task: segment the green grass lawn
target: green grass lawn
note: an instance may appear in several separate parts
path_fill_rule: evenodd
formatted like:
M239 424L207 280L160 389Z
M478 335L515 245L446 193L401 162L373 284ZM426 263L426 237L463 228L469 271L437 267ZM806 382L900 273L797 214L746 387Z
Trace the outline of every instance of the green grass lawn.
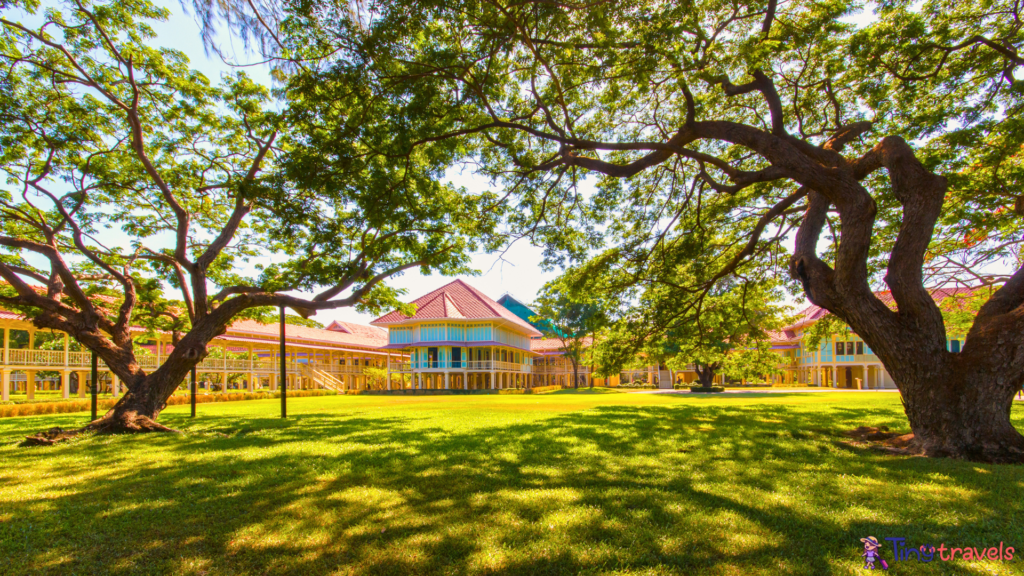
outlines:
M278 400L199 405L200 418L190 421L187 406L169 408L160 419L186 434L85 438L56 448L17 448L22 436L55 425L83 425L84 414L0 419L0 574L748 574L862 574L860 537L906 536L913 545L1013 546L1024 555L1024 468L889 456L836 444L841 431L861 425L906 426L897 394L762 394L702 396L580 392L530 396L322 397L290 400L288 421L278 419ZM883 553L892 574L1022 574L1023 562L895 562L888 545ZM1013 412L1017 426L1024 428L1024 408Z

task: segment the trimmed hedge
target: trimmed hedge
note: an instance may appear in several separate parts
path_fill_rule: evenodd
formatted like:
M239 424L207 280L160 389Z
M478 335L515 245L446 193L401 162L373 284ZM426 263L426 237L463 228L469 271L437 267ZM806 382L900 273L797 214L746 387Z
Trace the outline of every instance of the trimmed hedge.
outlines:
M691 386L690 389L691 392L701 393L705 393L724 392L724 387L720 386L705 387L701 386Z
M474 390L454 389L410 389L380 390L376 389L370 390L363 389L357 390L347 390L342 393L349 395L463 395L510 394L510 395L519 394L530 393L529 389L478 389Z
M91 399L54 402L44 402L25 404L0 405L0 417L6 417L40 415L79 412L88 412L91 408ZM280 398L280 392L258 392L254 393L220 393L195 396L197 404ZM324 390L288 390L288 398L337 395L336 392ZM190 403L189 396L176 394L167 400L167 405L185 405ZM97 400L98 411L105 411L114 406L117 400L108 398Z

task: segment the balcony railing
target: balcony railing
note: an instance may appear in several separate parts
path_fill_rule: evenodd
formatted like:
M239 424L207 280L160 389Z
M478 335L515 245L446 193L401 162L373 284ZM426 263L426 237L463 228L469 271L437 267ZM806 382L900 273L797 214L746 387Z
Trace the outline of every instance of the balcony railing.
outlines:
M64 366L64 354L63 350L58 351L44 350L13 349L9 351L9 363L17 365L48 366Z
M861 363L880 362L876 354L858 354L856 355L843 355L833 356L832 359L826 359L821 362L825 363L829 363L833 361L843 363L841 362Z
M390 371L399 372L406 372L414 370L435 370L496 371L531 372L533 367L527 364L488 360L464 360L460 361L426 361L404 362L390 362Z
M46 350L8 349L7 366L37 367L43 369L58 369L66 367L70 369L81 370L90 368L92 353L69 351L65 356L64 350ZM201 372L222 371L245 373L250 371L267 372L277 372L280 366L279 361L273 358L245 359L208 358L207 357L195 367ZM297 373L305 366L334 375L362 375L367 365L346 365L323 363L286 362L286 372ZM158 358L154 355L144 355L140 354L135 357L141 368L150 371L157 369L166 357ZM100 370L107 371L108 367L99 359L98 366ZM3 355L0 353L0 364L3 364Z
M91 358L92 354L88 352L69 352L68 365L69 367L82 368L87 368L91 367ZM98 362L102 365L102 360Z
M557 364L553 365L537 365L533 366L533 372L536 374L573 374L573 369L571 364ZM578 368L579 374L588 374L592 372L592 367L581 365Z

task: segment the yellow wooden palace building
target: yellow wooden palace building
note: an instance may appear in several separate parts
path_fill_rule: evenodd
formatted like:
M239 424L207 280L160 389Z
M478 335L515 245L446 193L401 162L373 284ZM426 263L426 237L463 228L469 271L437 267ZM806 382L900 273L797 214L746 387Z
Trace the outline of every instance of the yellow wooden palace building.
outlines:
M559 340L545 339L534 325L459 279L412 302L417 310L411 318L396 310L377 319L369 326L335 321L323 329L286 324L286 369L288 389L377 390L509 389L551 385L572 386L572 367L562 355ZM3 334L3 352L0 362L3 402L15 394L34 400L38 391L67 398L86 396L90 376L91 354L66 334L38 329L19 314L0 310L0 328ZM197 366L201 391L205 393L222 393L229 390L276 390L279 386L279 326L247 320L236 321L224 334L210 343L210 355ZM155 370L172 349L169 334L140 342L135 352L143 369ZM117 397L124 387L100 360L99 389L103 395ZM590 366L580 366L581 385L586 385L591 375Z
M389 362L387 380L389 389L395 385L395 375L400 375L403 386L421 389L501 389L531 387L535 382L534 362L538 354L531 349L531 340L542 335L535 327L462 280L456 280L413 301L416 309L412 317L395 310L373 321L371 325L388 328L388 343L382 348L402 353L403 360Z
M290 389L321 388L340 390L366 388L373 385L366 373L366 367L383 367L395 353L384 348L387 343L387 331L369 326L334 321L326 330L293 325L286 325L286 364L287 384ZM59 392L65 399L73 395L84 398L91 369L91 355L66 334L37 329L21 315L0 310L0 327L3 333L3 351L0 367L2 401L8 401L12 392L33 400L37 391ZM279 327L245 320L236 322L225 333L210 343L211 354L196 367L205 392L225 392L233 387L240 390L276 389L280 385L279 342ZM169 334L138 346L137 357L143 369L154 370L171 349ZM122 392L122 386L101 360L99 383L104 394L116 397Z
M773 382L784 384L853 389L896 389L895 383L871 348L855 333L849 330L822 340L817 347L810 347L806 341L807 330L815 323L821 320L829 312L813 304L800 312L796 322L773 335L773 348L782 358L779 375L769 378ZM972 288L936 288L931 290L932 298L940 304L949 298L974 292ZM963 335L951 334L947 339L947 351L959 352L964 342ZM874 293L885 304L896 307L890 291L883 291Z

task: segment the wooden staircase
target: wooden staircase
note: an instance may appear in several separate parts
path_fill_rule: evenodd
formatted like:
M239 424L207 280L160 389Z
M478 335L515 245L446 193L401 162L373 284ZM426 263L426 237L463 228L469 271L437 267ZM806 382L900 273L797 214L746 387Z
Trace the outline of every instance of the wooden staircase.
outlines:
M328 372L312 368L304 364L301 367L301 375L308 378L313 382L316 387L336 391L334 392L345 393L345 384Z

